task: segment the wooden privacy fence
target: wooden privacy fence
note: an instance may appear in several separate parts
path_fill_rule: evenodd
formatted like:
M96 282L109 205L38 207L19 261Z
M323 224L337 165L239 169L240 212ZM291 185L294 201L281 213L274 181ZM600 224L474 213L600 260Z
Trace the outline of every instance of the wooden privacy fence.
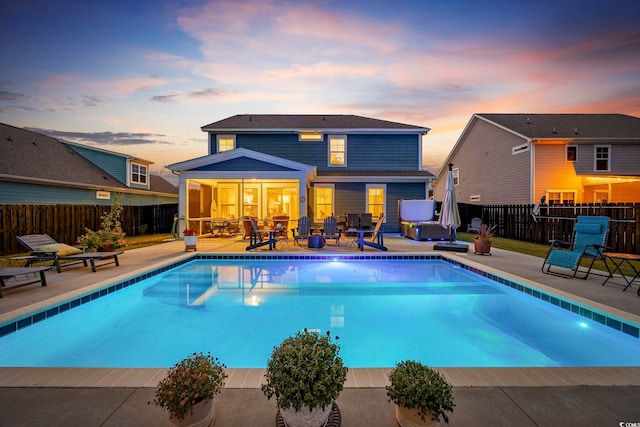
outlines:
M481 218L486 224L497 224L496 236L546 245L551 240L571 241L576 217L581 215L596 216L607 216L611 218L608 244L613 252L640 254L640 204L617 204L597 205L589 204L569 206L542 206L536 218L532 214L534 206L530 204L516 205L486 205L482 206L465 204L459 204L460 211L463 224L459 231L466 231L466 224L470 223L472 218L477 217Z
M83 234L86 228L94 230L99 229L101 216L110 210L110 206L98 205L0 205L0 254L7 255L26 251L17 243L16 236L28 234L48 234L58 242L70 244L74 244L79 236ZM127 236L133 236L143 234L169 233L173 224L174 215L178 210L178 204L167 204L165 205L135 206L124 206L121 218L122 227Z

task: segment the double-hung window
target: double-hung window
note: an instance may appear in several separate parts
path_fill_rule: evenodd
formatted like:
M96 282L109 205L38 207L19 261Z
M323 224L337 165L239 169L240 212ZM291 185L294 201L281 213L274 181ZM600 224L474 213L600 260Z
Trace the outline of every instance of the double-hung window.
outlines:
M328 166L339 167L347 167L346 154L346 149L347 141L346 136L342 135L332 135L328 137L329 162Z
M386 216L385 208L386 204L386 184L367 184L366 187L366 212L371 213L374 219L379 217L381 213L385 213L385 218Z
M599 172L610 172L610 145L596 145L594 148L594 171Z
M131 163L131 182L133 183L146 185L148 180L147 181L148 173L147 166L141 164L135 163Z
M334 209L334 184L315 184L314 189L314 222L322 222L327 217L333 215Z

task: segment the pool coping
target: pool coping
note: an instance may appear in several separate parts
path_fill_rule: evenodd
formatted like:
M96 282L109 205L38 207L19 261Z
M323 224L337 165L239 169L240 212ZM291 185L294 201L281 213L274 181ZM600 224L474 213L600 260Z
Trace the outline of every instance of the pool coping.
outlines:
M232 253L192 253L182 255L175 259L154 264L4 314L0 316L0 330L13 322L18 329L48 317L47 308L59 306L64 307L60 312L116 291L119 284L128 283L125 287L194 259L360 259L442 259L561 307L575 312L572 306L562 306L567 300L590 307L579 314L619 330L626 325L636 329L622 331L638 338L639 316L590 300L457 256L446 253L429 254L415 253L368 255L306 255L282 253L276 256ZM628 367L516 368L439 368L454 387L533 386L608 385L640 385L640 367ZM0 368L0 387L155 387L166 373L166 368L30 368L26 367L8 368ZM351 368L345 384L346 388L376 388L388 385L387 378L390 368ZM251 369L238 368L228 370L227 388L259 388L263 380L263 368ZM544 295L553 295L556 300L544 299ZM542 292L535 295L531 288ZM621 322L618 329L616 322Z

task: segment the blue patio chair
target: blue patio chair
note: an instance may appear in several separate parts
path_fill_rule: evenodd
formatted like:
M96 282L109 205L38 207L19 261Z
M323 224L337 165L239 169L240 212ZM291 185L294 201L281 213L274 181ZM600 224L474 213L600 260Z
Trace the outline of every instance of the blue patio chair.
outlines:
M311 223L310 218L306 216L303 216L298 219L297 228L292 229L294 244L299 244L298 240L308 239L311 233Z
M341 236L341 231L338 227L337 220L333 215L324 219L324 223L322 233L326 240L335 240L337 245L339 245L339 241Z
M577 277L581 261L584 259L591 260L584 276L579 278L585 279L589 276L592 266L596 260L604 260L604 252L609 230L609 217L603 216L578 216L573 232L573 241L572 243L555 240L550 241L550 247L542 267L543 273L555 275L568 278ZM551 266L560 267L572 271L572 274L555 271L551 271Z

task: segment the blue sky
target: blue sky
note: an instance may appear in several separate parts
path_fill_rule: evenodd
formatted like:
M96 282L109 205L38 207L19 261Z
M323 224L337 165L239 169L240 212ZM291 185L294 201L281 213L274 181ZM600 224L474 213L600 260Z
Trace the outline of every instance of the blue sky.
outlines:
M236 114L355 114L432 128L425 138L425 165L435 174L474 113L622 113L640 117L640 0L544 1L389 1L153 0L106 1L4 0L0 4L0 122L40 131L67 140L89 144L155 161L151 171L158 172L165 165L207 154L206 136L199 127Z

